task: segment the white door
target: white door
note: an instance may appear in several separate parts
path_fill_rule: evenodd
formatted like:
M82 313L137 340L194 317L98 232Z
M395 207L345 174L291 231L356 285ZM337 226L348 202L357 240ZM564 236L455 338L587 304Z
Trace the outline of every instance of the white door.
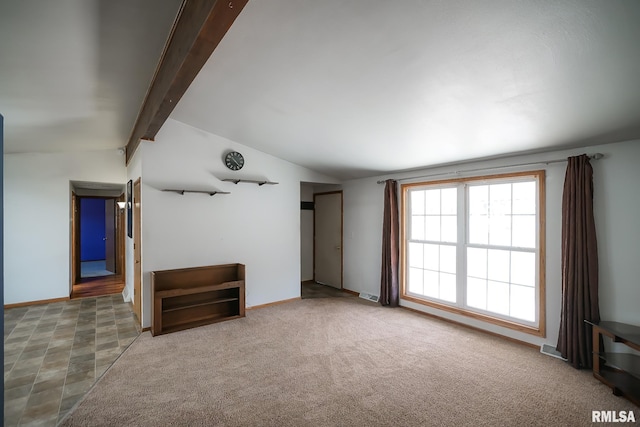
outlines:
M340 289L342 288L342 256L343 252L342 247L342 192L334 192L330 193L322 193L314 195L314 278L316 282L331 286Z

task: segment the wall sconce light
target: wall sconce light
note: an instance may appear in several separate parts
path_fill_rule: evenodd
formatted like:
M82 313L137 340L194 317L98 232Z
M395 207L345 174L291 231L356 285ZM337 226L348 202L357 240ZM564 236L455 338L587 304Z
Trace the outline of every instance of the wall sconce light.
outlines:
M122 210L123 209L126 207L126 202L120 201L118 201L117 204L118 208Z

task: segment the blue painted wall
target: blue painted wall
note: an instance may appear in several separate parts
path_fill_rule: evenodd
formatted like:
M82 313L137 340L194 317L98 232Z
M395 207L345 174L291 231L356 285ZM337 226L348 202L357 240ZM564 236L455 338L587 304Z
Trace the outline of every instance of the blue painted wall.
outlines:
M105 244L104 240L105 234L105 199L80 198L80 252L81 261L105 260Z

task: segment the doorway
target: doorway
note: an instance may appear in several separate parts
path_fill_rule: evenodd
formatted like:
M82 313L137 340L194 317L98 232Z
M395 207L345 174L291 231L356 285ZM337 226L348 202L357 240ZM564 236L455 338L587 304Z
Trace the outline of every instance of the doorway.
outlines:
M113 294L122 292L125 284L124 277L125 261L124 263L125 217L124 210L119 206L123 206L124 196L121 186L117 186L109 191L74 187L72 182L72 195L71 238L72 242L71 259L71 286L70 299ZM113 186L108 184L104 186Z
M308 182L301 182L300 191L301 210L300 219L300 259L301 285L300 294L302 299L315 298L330 298L354 296L343 288L343 194L341 188L334 184L328 184Z
M115 200L110 198L94 197L79 197L80 243L80 279L110 276L116 274L116 249L115 245L116 239L115 228L116 209Z
M338 289L343 289L343 194L341 190L331 192L314 194L314 282Z

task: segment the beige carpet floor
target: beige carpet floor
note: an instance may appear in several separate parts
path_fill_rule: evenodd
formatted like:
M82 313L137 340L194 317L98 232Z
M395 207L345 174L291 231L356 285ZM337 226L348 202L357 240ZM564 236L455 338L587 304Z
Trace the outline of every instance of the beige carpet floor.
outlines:
M633 411L640 419L640 408L615 395L587 371L578 371L558 359L543 355L534 349L404 310L384 308L357 298L303 300L246 312L248 317L157 337L144 333L133 343L61 424L65 426L459 426L591 426L591 410Z

